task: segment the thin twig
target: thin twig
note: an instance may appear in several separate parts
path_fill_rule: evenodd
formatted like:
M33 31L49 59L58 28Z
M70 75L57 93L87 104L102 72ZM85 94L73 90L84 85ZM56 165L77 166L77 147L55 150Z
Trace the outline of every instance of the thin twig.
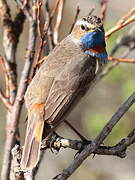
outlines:
M113 33L121 29L131 23L135 21L135 15L134 15L130 17L125 21L124 21L119 24L117 23L115 26L105 33L105 35L106 39L110 37Z
M63 121L78 135L79 136L81 140L86 141L88 140L78 131L66 120Z
M79 4L77 7L75 16L70 30L69 33L69 35L72 31L77 20L80 12L80 9Z
M5 61L5 65L7 70L8 76L9 95L10 103L13 103L16 95L17 80L16 75L16 64L15 60L16 48L16 38L14 32L14 27L10 12L10 9L6 0L0 0L0 17L2 21L3 29L3 44L5 56L4 61Z
M101 4L100 17L103 23L104 23L106 15L106 13L108 5L108 0L101 0L101 3L99 4Z
M9 77L7 67L5 64L5 62L2 56L0 54L0 63L2 67L3 73L4 73L6 88L5 86L6 90L6 93L5 94L7 95L5 96L9 98Z
M122 24L130 17L134 14L135 14L135 8L134 6L131 10L118 21L117 24Z
M37 29L39 37L40 39L41 37L41 33L40 20L40 13L42 5L41 1L39 0L37 0L36 6L37 8Z
M8 100L9 99L5 97L0 88L0 98L3 103L8 110L9 111L11 111L12 105Z
M50 14L50 19L49 17L45 23L44 22L43 32L39 35L41 35L40 38L40 43L36 58L34 67L33 68L33 75L31 76L34 76L38 67L39 67L39 61L40 61L43 48L44 47L46 43L45 39L49 28L55 13L58 7L58 4L60 0L57 0ZM38 15L37 20L39 17Z
M104 72L101 72L97 79L98 80L100 80L109 74L113 69L117 67L120 63L121 62L117 61L115 62L104 70L102 71ZM130 48L126 51L125 52L122 56L121 59L124 59L127 55L128 57L129 53L135 48Z
M70 165L68 168L64 169L62 173L53 178L53 179L58 180L64 180L71 176L74 172L83 162L83 161L95 151L110 133L115 125L118 123L121 118L128 110L133 104L135 101L135 93L133 93L118 110L112 117L108 123L105 126L99 134L91 143L91 144L86 145L82 151L76 156L74 160Z
M59 3L58 8L58 12L55 25L53 29L54 30L53 33L53 39L55 46L58 42L59 36L59 30L62 18L63 14L63 12L64 4L65 0L60 0Z
M50 23L50 26L49 26L47 35L48 39L47 38L48 42L48 48L49 50L47 51L51 51L55 46L53 39L53 30L52 23ZM45 13L46 21L49 21L51 14L49 5L48 1L46 1L45 6L46 10ZM48 53L50 52L46 52L46 55L50 54Z
M110 57L112 56L108 57L109 62L110 61L114 61L126 63L135 63L135 59L122 58Z

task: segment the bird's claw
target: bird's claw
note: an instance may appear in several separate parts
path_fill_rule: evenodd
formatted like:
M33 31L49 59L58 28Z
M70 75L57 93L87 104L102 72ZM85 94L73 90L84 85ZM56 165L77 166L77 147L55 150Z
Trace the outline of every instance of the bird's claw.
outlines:
M60 137L58 136L56 132L53 132L53 134L51 138L49 146L52 153L55 153L54 150L56 151L56 155L58 153L60 149L60 144L59 146L55 144L58 144L56 143L60 141Z

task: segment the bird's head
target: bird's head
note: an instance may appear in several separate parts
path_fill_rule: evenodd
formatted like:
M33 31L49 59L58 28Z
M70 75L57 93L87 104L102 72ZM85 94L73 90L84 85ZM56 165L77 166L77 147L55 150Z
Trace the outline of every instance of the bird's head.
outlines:
M74 38L79 41L82 37L88 33L92 32L96 32L100 31L104 33L103 24L100 18L94 15L88 15L87 17L83 17L83 18L78 20L75 25L71 34L75 37Z
M96 16L88 15L88 16L81 19L77 21L73 30L71 34L72 38L75 43L79 43L79 44L82 48L85 53L86 54L90 55L99 59L101 63L106 64L108 59L108 56L105 47L106 46L105 41L105 36L103 26L103 24L100 18Z

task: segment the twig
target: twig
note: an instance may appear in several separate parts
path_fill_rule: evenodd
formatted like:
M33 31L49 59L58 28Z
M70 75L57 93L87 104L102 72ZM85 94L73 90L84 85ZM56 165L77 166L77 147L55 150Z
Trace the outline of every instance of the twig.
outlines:
M53 179L58 180L64 180L66 179L73 174L76 169L81 165L84 160L94 152L105 139L109 134L112 130L113 128L118 122L124 114L125 114L135 101L135 93L133 93L125 102L112 117L110 121L108 122L99 134L91 143L91 144L86 145L82 151L76 156L74 160L70 165L68 168L64 169L62 173L53 178Z
M33 180L33 177L32 170L27 171L29 170L23 171L21 170L20 163L22 154L22 150L21 150L19 145L16 144L12 149L13 166L14 175L16 177L13 177L13 179L18 180Z
M54 27L53 36L53 40L55 45L58 43L59 29L61 23L63 12L64 4L65 0L60 0L59 3L58 8L58 12L56 22Z
M41 34L40 21L40 13L42 4L40 0L37 0L36 6L37 8L37 29L39 36L39 38L41 38Z
M64 120L65 123L78 135L78 138L79 136L81 140L86 141L88 140L83 136L82 137L82 133L81 135L80 132L75 129L67 120Z
M102 72L101 73L98 78L98 80L99 80L105 77L106 76L114 69L119 65L119 62L115 62L106 69Z
M52 25L50 22L50 26L49 26L47 35L48 39L47 38L48 42L48 48L49 50L47 51L51 51L55 46L53 39L53 30ZM46 12L45 10L45 13L46 21L49 21L51 14L48 1L45 3ZM50 52L46 52L46 55L50 54L48 53Z
M101 3L99 4L101 4L100 17L103 23L104 23L106 15L106 13L108 5L108 0L101 0Z
M21 170L20 166L21 156L21 149L20 151L19 145L15 145L15 146L12 150L13 165L13 169L15 178L17 180L26 180L24 178L24 174Z
M120 63L121 62L117 61L115 62L110 66L107 68L102 72L100 74L97 78L97 80L99 80L108 75L113 69L117 67ZM130 48L123 54L124 55L120 58L123 59L127 56L128 56L128 55L133 49L134 48Z
M119 58L111 57L112 56L108 57L109 62L110 61L114 61L126 63L135 63L135 59L131 59L123 58Z
M36 72L36 70L39 66L39 61L40 61L43 48L44 47L46 42L45 39L49 28L52 21L54 15L57 9L58 5L58 4L60 0L57 0L50 14L50 18L47 19L49 20L44 23L43 32L39 35L41 35L40 38L40 43L36 58L35 63L33 70L33 75L31 76L34 76ZM37 18L38 20L39 16L37 16Z
M80 12L80 9L79 4L77 7L75 16L70 30L69 33L69 35L72 31L77 20Z
M110 37L112 34L113 33L121 29L126 26L132 22L134 22L135 20L135 15L132 16L125 21L123 21L123 22L119 24L117 23L115 26L105 33L105 35L106 39Z
M5 56L5 59L4 59L9 79L9 94L10 102L13 103L16 95L16 88L17 84L16 73L16 64L15 60L16 46L16 36L15 38L13 23L10 12L10 9L8 5L6 0L0 0L0 17L2 21L3 29L3 44Z
M131 10L118 21L117 24L122 24L130 17L134 14L135 14L135 8L134 6Z
M5 62L2 56L0 54L0 64L1 64L4 75L5 79L6 89L6 93L5 93L7 98L9 98L9 77L7 67L5 64Z
M5 106L9 111L11 111L12 105L8 100L8 98L6 98L3 94L1 90L0 91L0 98Z
M56 0L56 1L54 5L50 15L50 19L52 19L58 7L60 0Z

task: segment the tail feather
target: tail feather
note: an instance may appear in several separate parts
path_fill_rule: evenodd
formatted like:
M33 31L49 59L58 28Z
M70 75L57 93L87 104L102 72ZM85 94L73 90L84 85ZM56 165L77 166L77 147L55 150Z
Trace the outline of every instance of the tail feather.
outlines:
M44 104L36 104L29 110L28 111L28 123L26 133L24 146L22 155L21 164L21 168L24 169L31 169L36 166L37 162L38 162L40 153L40 149L42 138L43 131L44 125Z

